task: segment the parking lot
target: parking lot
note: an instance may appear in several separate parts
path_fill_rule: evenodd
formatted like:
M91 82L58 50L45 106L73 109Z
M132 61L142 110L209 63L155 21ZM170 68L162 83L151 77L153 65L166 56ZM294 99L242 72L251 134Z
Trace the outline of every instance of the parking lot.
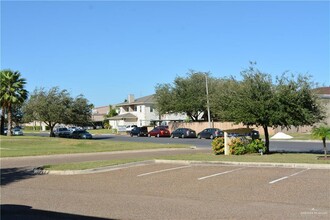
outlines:
M90 216L115 219L329 219L330 211L330 170L326 169L259 167L202 164L198 165L153 163L129 167L101 173L78 175L40 175L7 184L1 186L1 204L10 204L31 206L33 210L41 210L69 215ZM10 212L5 211L3 216L10 216Z

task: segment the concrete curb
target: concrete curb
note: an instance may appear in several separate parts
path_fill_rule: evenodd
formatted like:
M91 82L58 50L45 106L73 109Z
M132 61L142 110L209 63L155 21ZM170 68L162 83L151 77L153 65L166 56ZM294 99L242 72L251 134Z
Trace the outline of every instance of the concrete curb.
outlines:
M166 163L177 164L190 165L188 164L195 165L210 165L210 164L214 165L218 164L219 165L227 165L240 166L261 167L273 167L294 168L299 168L320 169L330 169L330 164L316 164L296 163L271 163L251 162L238 162L218 161L198 161L178 160L155 160L155 163Z
M148 160L146 161L134 162L111 166L95 168L91 169L81 170L68 170L62 171L50 170L46 170L41 167L40 167L33 169L33 173L35 174L42 175L48 174L53 175L68 175L87 174L91 174L105 172L123 169L131 167L142 166L152 164L155 162L152 160Z
M330 164L322 164L288 163L271 163L249 162L238 162L216 161L199 161L177 160L154 160L149 160L145 161L128 163L124 164L117 165L83 170L76 170L54 171L45 170L40 167L33 169L33 174L43 175L47 174L54 175L68 175L87 174L91 174L112 171L133 167L139 166L143 166L153 164L167 164L190 165L220 165L235 166L258 167L267 167L290 168L314 169L330 169Z

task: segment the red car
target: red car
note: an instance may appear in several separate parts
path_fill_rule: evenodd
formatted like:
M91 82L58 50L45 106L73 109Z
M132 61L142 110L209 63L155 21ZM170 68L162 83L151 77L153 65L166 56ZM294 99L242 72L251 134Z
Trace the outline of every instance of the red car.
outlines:
M157 137L170 137L170 133L169 130L163 127L156 127L149 132L148 133L148 137L154 136Z

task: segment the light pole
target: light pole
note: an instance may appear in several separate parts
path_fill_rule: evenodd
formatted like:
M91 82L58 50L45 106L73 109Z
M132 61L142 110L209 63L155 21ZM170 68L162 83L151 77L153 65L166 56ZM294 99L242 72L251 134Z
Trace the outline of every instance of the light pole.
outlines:
M209 98L208 83L208 78L206 73L205 72L206 90L207 105L208 119L208 123L210 129L211 127L210 113Z

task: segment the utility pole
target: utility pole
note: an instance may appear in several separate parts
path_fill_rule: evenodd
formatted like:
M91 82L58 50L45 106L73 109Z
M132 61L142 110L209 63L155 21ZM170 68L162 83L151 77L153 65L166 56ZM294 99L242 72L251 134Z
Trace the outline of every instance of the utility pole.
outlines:
M208 125L210 129L211 127L210 112L209 98L208 83L208 78L206 73L205 72L206 90L207 104L208 120Z

